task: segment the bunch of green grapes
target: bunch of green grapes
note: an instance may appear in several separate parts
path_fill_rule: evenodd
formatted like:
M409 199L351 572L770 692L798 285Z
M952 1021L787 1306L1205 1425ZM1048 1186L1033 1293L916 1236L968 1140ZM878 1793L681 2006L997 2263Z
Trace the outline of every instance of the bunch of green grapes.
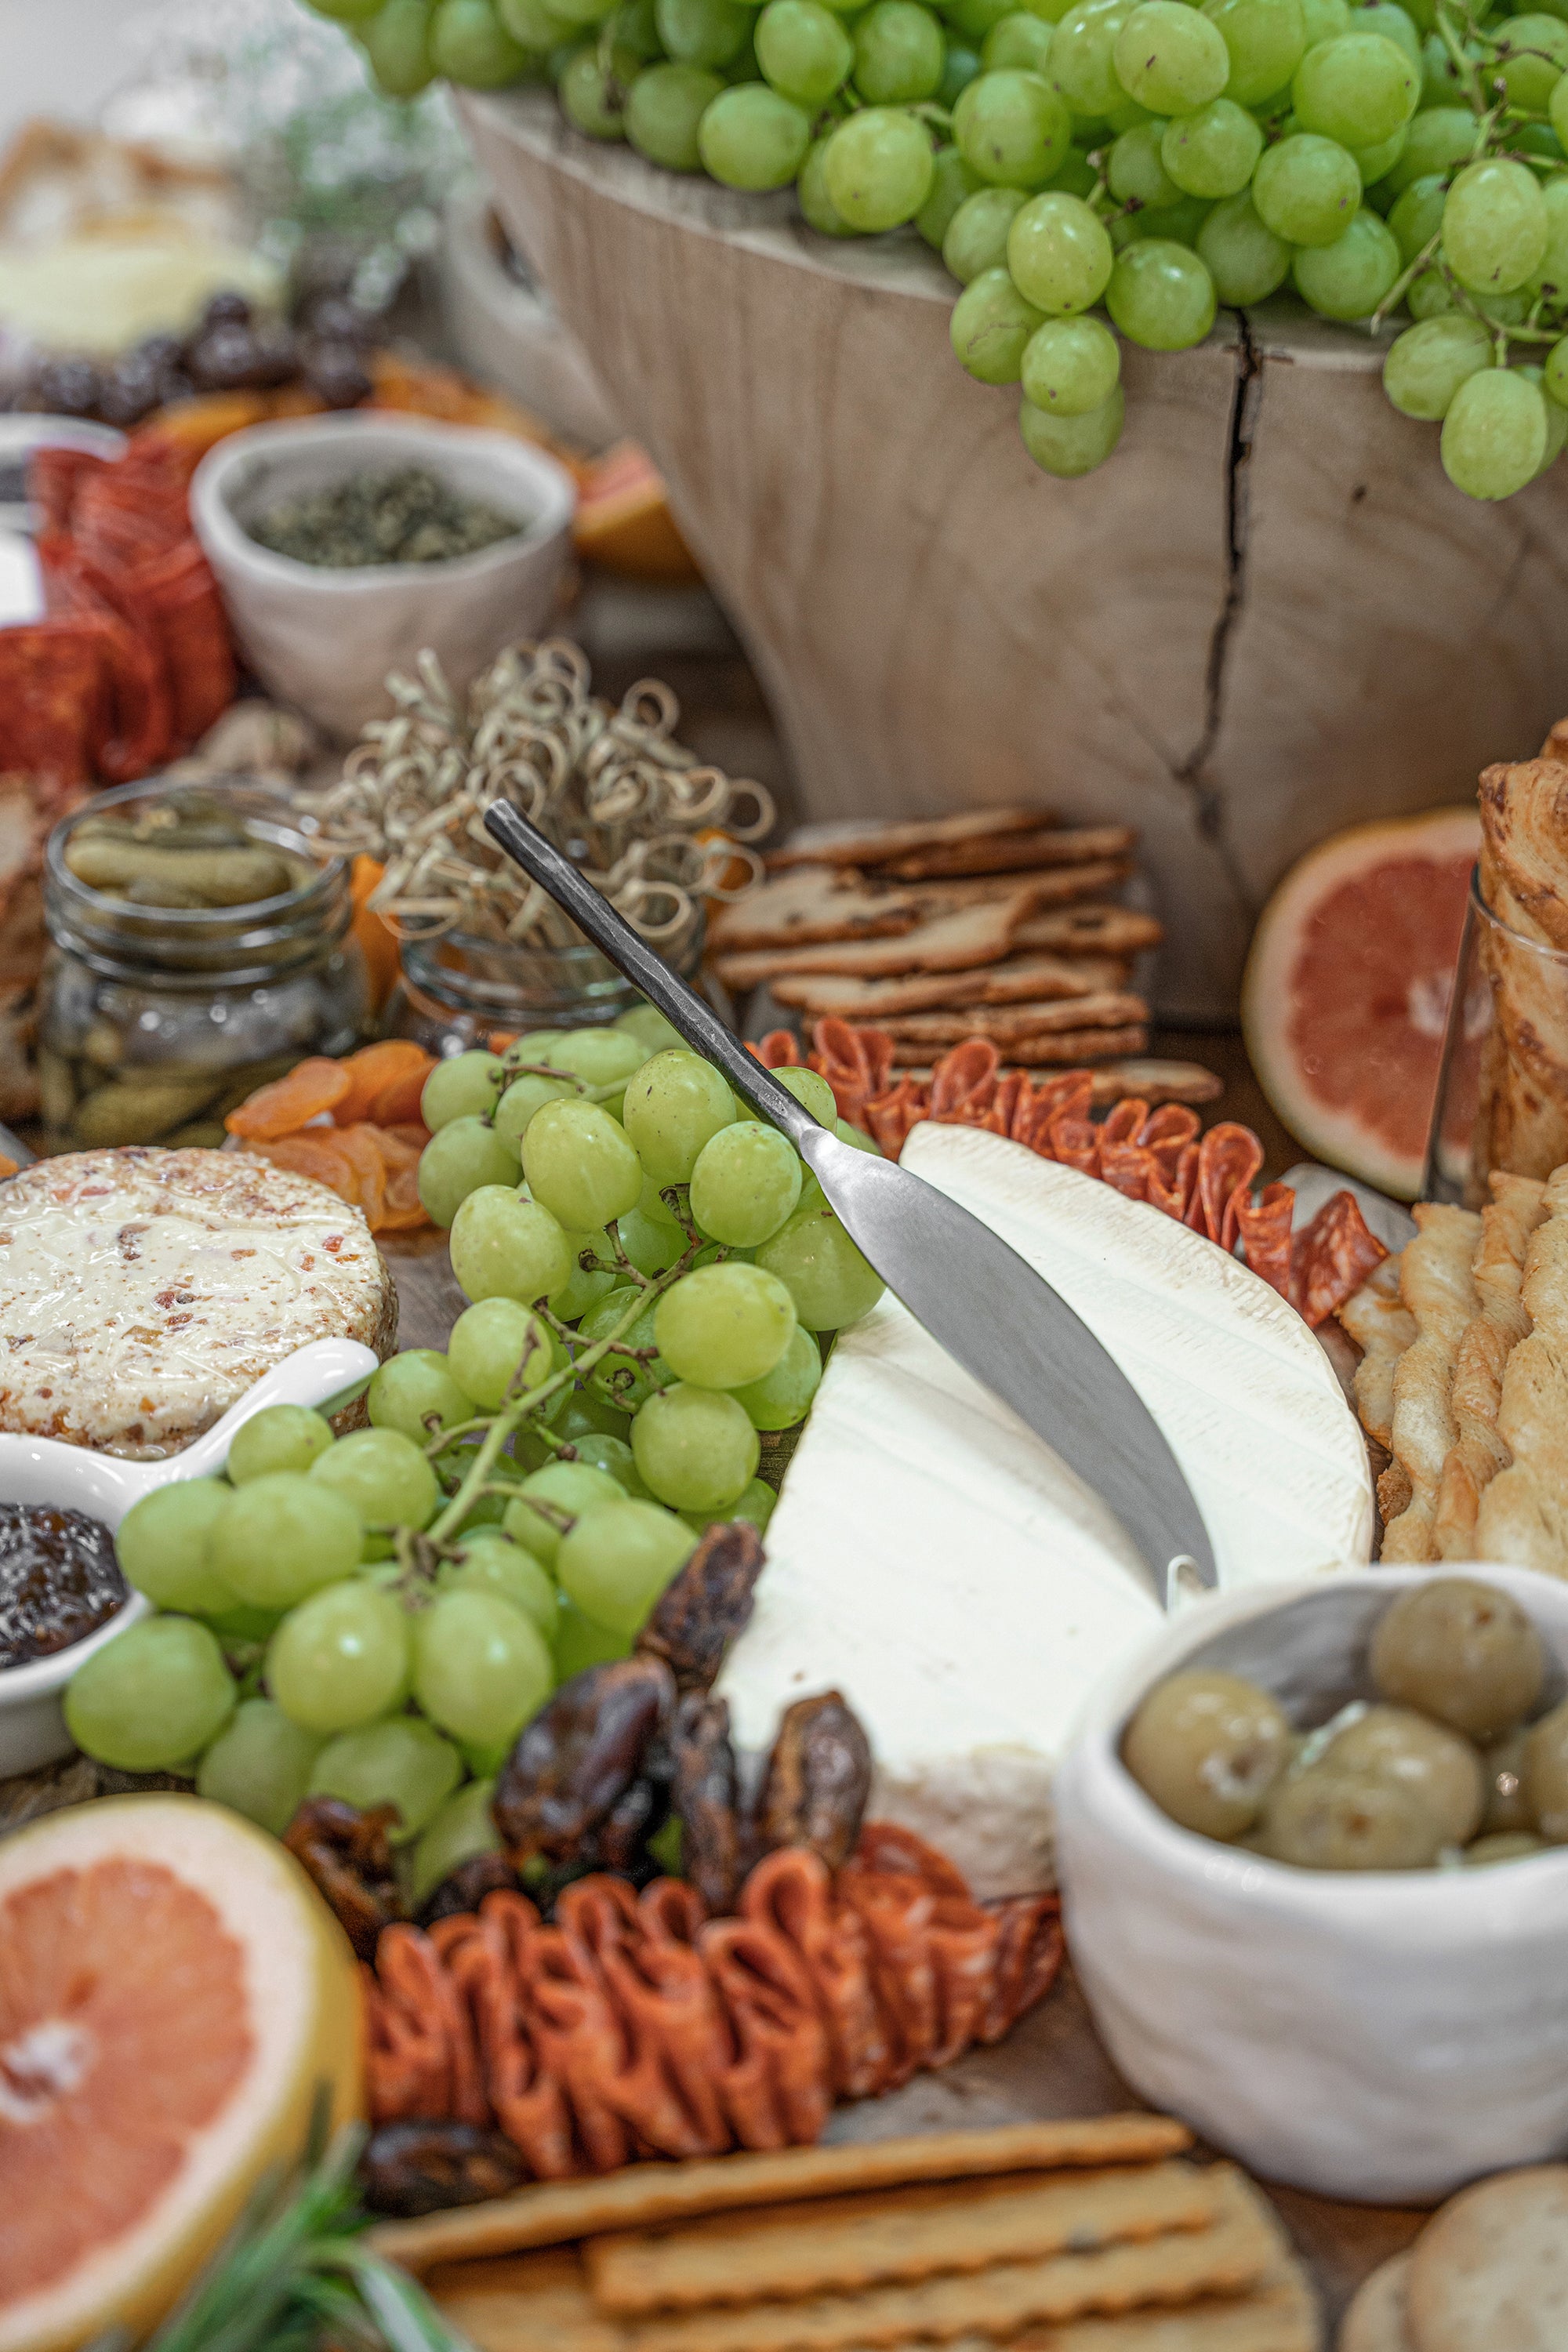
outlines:
M1242 310L1288 288L1324 318L1356 324L1407 315L1415 321L1389 351L1384 386L1402 412L1442 425L1441 460L1452 481L1480 499L1510 497L1554 462L1568 429L1568 0L310 0L356 32L385 89L405 92L436 74L482 89L531 78L552 80L567 120L589 138L628 141L654 163L752 192L795 184L804 221L827 236L879 234L912 222L963 287L951 320L956 356L982 383L1021 387L1021 437L1042 469L1068 478L1091 471L1116 448L1125 415L1119 338L1153 352L1177 352L1205 340L1221 306Z
M85 1752L123 1770L192 1773L198 1790L280 1833L309 1793L395 1808L416 1897L489 1843L488 1787L512 1744L560 1679L629 1651L650 1611L712 1521L743 1517L765 1527L775 1494L758 1475L761 1436L803 1421L822 1376L820 1339L868 1313L883 1288L783 1134L745 1116L721 1076L644 1006L610 1027L526 1035L501 1055L472 1051L438 1064L426 1081L421 1189L468 1300L444 1350L410 1349L381 1366L366 1391L370 1426L338 1439L320 1413L285 1404L260 1411L236 1433L224 1477L171 1483L135 1504L116 1536L122 1572L156 1611L84 1661L68 1690L67 1725ZM877 1147L840 1120L826 1080L800 1069L778 1076L812 1114L865 1149Z

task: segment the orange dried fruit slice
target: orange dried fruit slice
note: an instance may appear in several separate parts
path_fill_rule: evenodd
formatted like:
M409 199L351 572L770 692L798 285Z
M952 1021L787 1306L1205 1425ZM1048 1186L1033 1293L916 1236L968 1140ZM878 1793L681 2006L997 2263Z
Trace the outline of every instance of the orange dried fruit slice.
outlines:
M340 2120L362 2109L362 2018L358 1973L343 1933L282 1846L226 1809L188 1796L134 1795L63 1810L14 1834L0 1846L0 2343L6 2352L63 2352L119 2326L139 2340L165 2313L225 2235L268 2166L299 2158L318 2084Z
M355 1164L342 1148L337 1129L309 1129L294 1135L279 1137L254 1146L258 1154L279 1166L327 1185L350 1205L359 1205Z
M352 1083L343 1065L322 1055L303 1060L283 1077L261 1087L226 1118L227 1130L247 1140L268 1140L292 1134L323 1113L332 1111L349 1092Z
M387 1167L380 1144L379 1129L362 1122L338 1129L333 1139L351 1163L355 1189L354 1199L363 1210L373 1232L378 1228L385 1204Z
M401 1101L412 1100L413 1109L399 1109L399 1118L416 1116L424 1083L434 1065L434 1057L412 1040L394 1039L374 1043L348 1056L342 1066L351 1081L349 1090L334 1108L334 1117L341 1127L374 1118L380 1125L391 1121L378 1117L376 1107L382 1096L395 1095Z

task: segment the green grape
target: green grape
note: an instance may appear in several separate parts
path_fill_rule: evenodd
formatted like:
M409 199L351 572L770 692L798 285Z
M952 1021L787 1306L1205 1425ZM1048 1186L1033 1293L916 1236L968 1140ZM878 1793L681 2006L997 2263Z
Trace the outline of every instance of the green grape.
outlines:
M972 47L950 42L945 56L942 79L937 92L937 104L950 112L962 92L982 69L982 61L977 52Z
M629 1427L629 1414L612 1406L587 1388L578 1386L571 1391L554 1426L557 1435L563 1441L575 1443L584 1437L606 1433L624 1439Z
M1411 63L1420 69L1423 34L1412 16L1395 0L1354 0L1351 14L1350 29L1358 34L1379 34L1401 47Z
M656 1503L627 1498L600 1506L584 1514L563 1540L556 1565L563 1595L584 1617L613 1634L636 1635L655 1602L694 1550L697 1539L682 1519ZM565 1610L557 1654L570 1628Z
M1131 203L1147 209L1156 209L1177 201L1182 191L1167 172L1161 156L1165 127L1153 117L1121 133L1110 147L1107 166L1108 184L1111 194L1123 204Z
M1543 184L1542 194L1548 215L1548 245L1532 285L1538 281L1543 289L1551 289L1560 303L1568 293L1568 172L1556 174Z
M1388 176L1396 193L1400 194L1419 180L1437 173L1446 176L1473 155L1477 119L1468 109L1456 106L1428 107L1416 114L1408 129L1404 148Z
M1051 53L1052 80L1076 116L1091 119L1104 117L1125 93L1113 68L1112 55L1116 40L1137 0L1077 0L1059 18Z
M1466 99L1466 87L1454 58L1440 36L1434 32L1424 40L1422 55L1422 101L1424 108L1451 110L1459 106ZM1476 65L1483 62L1479 45L1472 41L1463 44L1466 58ZM1472 132L1471 147L1466 153L1474 153L1475 114L1468 108Z
M746 83L725 89L710 103L700 125L699 144L703 165L713 178L733 188L758 192L784 186L797 176L811 142L811 119L805 112L764 85Z
M627 1084L625 1106L625 1129L654 1189L687 1183L706 1141L738 1117L735 1099L719 1073L685 1048L659 1052L651 1057ZM669 1219L669 1208L646 1185L638 1192L644 1213Z
M410 1890L413 1908L418 1910L448 1877L466 1863L500 1849L500 1842L489 1811L495 1785L493 1778L469 1782L445 1801L429 1821L415 1846Z
M1118 253L1130 245L1152 238L1194 247L1198 234L1213 207L1205 200L1181 195L1175 203L1152 212L1142 211L1113 217L1108 226L1113 247Z
M565 65L556 83L561 108L568 121L584 136L604 141L618 141L625 136L623 89L618 78L602 60L596 43L589 41L577 47Z
M619 0L609 21L609 35L614 51L623 51L643 64L658 61L664 53L657 24L656 0ZM556 33L549 42L524 46L552 47L560 36ZM539 6L542 0L524 0L524 5ZM505 22L505 11L500 0L496 2Z
M478 1116L462 1116L449 1121L436 1133L421 1156L418 1171L420 1201L437 1227L448 1228L468 1193L486 1184L516 1184L521 1171L517 1149Z
M1405 301L1412 317L1419 322L1439 316L1458 313L1458 299L1439 272L1431 267L1416 278L1407 290Z
M1442 215L1447 184L1439 174L1430 173L1410 184L1400 194L1386 218L1399 248L1403 266L1409 266L1440 231Z
M128 1583L160 1608L202 1616L221 1616L236 1607L236 1595L210 1566L209 1546L212 1530L230 1500L231 1489L216 1478L175 1481L152 1490L134 1502L116 1530L115 1545L121 1569Z
M480 1591L503 1600L530 1618L548 1642L553 1637L560 1600L548 1569L526 1547L491 1528L483 1528L463 1538L460 1557L443 1570L439 1580L441 1591ZM542 1524L536 1513L528 1514L535 1525ZM513 1502L505 1506L509 1513L520 1507Z
M688 1511L719 1511L736 1499L758 1469L759 1438L742 1406L727 1394L681 1381L649 1399L634 1420L631 1443L637 1470L653 1495L673 1508Z
M1026 10L1017 10L1002 19L986 34L982 51L982 64L986 72L1016 67L1046 77L1055 29L1048 22Z
M615 1255L606 1232L600 1228L582 1233L566 1233L565 1237L573 1269L565 1285L550 1298L552 1311L563 1321L575 1321L613 1286L617 1279L614 1273L582 1266L582 1258L586 1255L610 1261Z
M1564 150L1568 152L1568 76L1556 85L1552 93L1548 110L1552 128Z
M1227 306L1240 308L1261 301L1283 283L1290 268L1291 247L1267 227L1256 211L1250 194L1246 191L1216 205L1197 236L1196 250L1214 280L1218 301Z
M629 1443L620 1436L604 1433L591 1433L574 1440L579 1460L590 1466L606 1471L627 1495L645 1496L647 1490L637 1472Z
M755 36L757 57L766 79L785 98L813 108L831 97L846 79L854 62L854 44L838 17L819 0L770 0L757 19Z
M1293 132L1265 151L1255 172L1252 191L1254 205L1266 226L1286 242L1295 245L1326 246L1343 234L1360 206L1361 181L1355 161L1345 147L1319 135Z
M751 13L734 0L656 0L656 23L665 51L675 61L710 68L730 65L743 50L751 27Z
M1134 243L1118 256L1105 298L1111 319L1122 334L1144 348L1167 351L1185 349L1202 341L1213 326L1216 306L1215 284L1202 260L1187 247L1162 238Z
M457 1788L464 1774L458 1750L429 1725L414 1716L400 1715L335 1736L320 1749L310 1772L310 1793L338 1798L362 1811L386 1805L395 1806L400 1820L389 1831L390 1843L399 1846L416 1838Z
M859 234L839 216L827 194L826 180L826 155L829 141L827 136L813 140L796 184L796 198L804 221L819 234L836 237L849 237Z
M1024 350L1036 329L1042 323L1043 313L1022 297L1005 268L984 271L966 288L954 305L950 324L952 347L966 371L984 383L1003 384L1018 382Z
M1115 389L1120 378L1120 355L1115 338L1098 318L1080 317L1047 321L1032 337L1023 356L1021 379L1024 396L1037 407L1059 417L1085 415L1102 405Z
M1568 410L1568 337L1564 337L1552 346L1547 357L1543 372L1543 388L1553 401Z
M643 1046L645 1058L672 1048L684 1048L684 1042L665 1015L647 1001L641 1001L620 1018L612 1025L617 1030L632 1035Z
M392 1357L373 1377L366 1396L367 1412L373 1427L395 1430L422 1445L442 1431L474 1417L474 1404L451 1377L445 1355L436 1349L414 1349Z
M1221 97L1194 113L1174 117L1164 129L1160 152L1164 170L1180 191L1200 198L1225 199L1247 191L1263 145L1262 131L1253 116L1229 98Z
M518 1610L491 1594L473 1591L442 1592L415 1623L413 1693L430 1721L464 1741L494 1747L510 1742L549 1697L555 1678L551 1654L537 1626Z
M141 1772L167 1769L199 1753L216 1738L235 1709L237 1690L216 1636L208 1628L184 1615L159 1615L131 1626L82 1661L69 1683L63 1708L71 1738L86 1754L120 1770Z
M780 1279L795 1299L799 1322L809 1331L829 1331L849 1327L870 1311L886 1287L830 1209L799 1209L786 1224L758 1251L756 1263Z
M430 10L427 0L387 0L370 21L364 24L358 36L378 87L385 96L395 99L412 99L427 87L437 73L430 48Z
M926 244L940 252L950 224L959 206L983 184L954 146L943 146L935 152L931 190L913 224Z
M965 42L978 47L999 21L1017 5L1017 0L943 0L942 13L949 24ZM855 13L851 7L845 13Z
M1229 65L1226 93L1236 102L1251 108L1288 86L1306 49L1307 35L1301 0L1204 0L1203 14L1216 27L1226 47Z
M272 1471L305 1470L334 1443L331 1425L320 1412L297 1404L281 1404L262 1409L242 1424L231 1442L225 1473L230 1484L237 1486Z
M1116 77L1126 93L1152 112L1168 116L1204 107L1225 91L1230 70L1228 48L1217 29L1201 11L1178 0L1142 0L1117 33L1111 54Z
M963 285L971 284L984 272L1005 268L1007 236L1014 218L1027 199L1022 190L993 187L976 191L956 211L943 241L942 258L951 274Z
M598 1360L589 1375L592 1389L603 1399L629 1412L637 1410L649 1394L672 1376L657 1351L647 1364L634 1362L629 1356L610 1352ZM639 1295L629 1286L612 1290L584 1317L578 1329L581 1339L590 1345L608 1336ZM619 1347L639 1350L654 1349L654 1307L647 1307L616 1342Z
M609 1472L584 1462L554 1461L525 1478L516 1499L508 1502L504 1524L507 1535L546 1570L554 1570L563 1533L586 1511L605 1503L623 1499L618 1481Z
M1395 193L1387 186L1388 175L1400 161L1408 139L1408 127L1402 127L1387 139L1373 146L1354 148L1352 152L1370 203L1374 201L1373 191L1376 190L1376 205L1380 211L1386 209Z
M521 1196L512 1187L485 1186L469 1194L459 1207L449 1232L452 1274L470 1302L500 1296L529 1304L560 1293L570 1278L574 1265L565 1232L558 1220L537 1202Z
M1096 214L1080 198L1053 190L1030 199L1016 215L1007 236L1007 268L1020 295L1039 312L1058 316L1076 314L1089 308L1103 293L1110 277L1115 257L1110 239Z
M747 1520L761 1532L764 1532L779 1500L777 1490L759 1477L754 1477L748 1485L735 1504L730 1507L728 1515L731 1520Z
M668 1271L678 1262L689 1245L684 1234L677 1228L654 1221L637 1208L618 1221L617 1230L623 1250L637 1270L650 1276Z
M1092 194L1098 184L1098 173L1080 147L1070 147L1061 166L1053 176L1051 186L1053 192L1058 191L1088 198Z
M1543 394L1543 408L1547 422L1546 447L1538 473L1543 472L1555 463L1568 439L1568 409L1562 408L1555 400L1546 396L1544 371L1532 362L1518 367L1517 373L1534 384Z
M435 71L461 86L482 89L500 88L519 79L528 66L528 55L500 26L489 0L439 0L429 28L429 54Z
M1351 14L1349 0L1301 0L1306 45L1309 48L1322 41L1338 37L1351 30Z
M771 1075L820 1124L832 1128L837 1117L837 1102L828 1081L818 1073L802 1066L780 1068Z
M1365 207L1359 212L1343 236L1331 246L1303 248L1294 257L1291 276L1299 292L1320 315L1349 321L1369 318L1391 289L1403 267L1396 239L1383 220Z
M554 1369L551 1333L539 1317L520 1303L494 1297L469 1307L456 1319L448 1341L448 1365L460 1388L486 1412L498 1412L510 1397L514 1400L541 1386Z
M778 1361L762 1379L736 1387L731 1392L756 1430L772 1432L794 1427L805 1417L823 1373L820 1349L815 1337L797 1325Z
M854 114L831 132L822 167L827 196L841 217L856 230L876 233L912 219L928 199L935 172L931 140L921 121L900 108L868 107Z
M1418 70L1402 49L1378 34L1355 32L1309 48L1292 81L1292 97L1299 128L1353 149L1372 147L1404 128L1416 110L1421 89Z
M515 1078L501 1096L494 1112L494 1132L508 1142L515 1154L521 1156L521 1139L537 1111L549 1102L577 1098L577 1090L567 1078L553 1079L531 1072ZM653 73L679 73L689 78L699 73L699 68L659 67L647 69L633 86L633 91ZM707 75L700 78L721 89L715 76Z
M786 1137L760 1121L738 1120L711 1137L700 1154L690 1179L689 1202L692 1217L702 1232L731 1247L752 1248L775 1233L798 1204L804 1172L799 1157ZM677 1248L659 1266L638 1265L643 1272L662 1271L680 1255Z
M1537 476L1550 446L1545 396L1521 371L1491 367L1468 377L1455 393L1443 422L1440 448L1443 468L1460 491L1478 499L1498 500L1511 496Z
M530 1123L522 1139L522 1165L531 1195L570 1233L601 1227L637 1206L642 1188L642 1168L627 1132L602 1107L579 1099L543 1105Z
M1477 294L1506 293L1523 286L1538 269L1546 253L1550 232L1550 216L1536 175L1526 163L1489 156L1466 167L1454 178L1445 205L1442 227L1444 257L1462 285Z
M323 1587L352 1575L359 1565L363 1531L361 1515L346 1496L321 1486L313 1473L268 1473L232 1493L223 1511L216 1517L208 1538L207 1561L213 1572L246 1604L269 1610L288 1609Z
M853 80L861 98L872 104L910 104L933 97L940 84L945 54L942 26L933 13L916 0L876 0L856 20L853 40Z
M374 16L383 5L383 0L306 0L306 5L315 13L335 22L353 25L363 23Z
M697 1269L680 1279L659 1299L655 1311L655 1339L660 1353L679 1381L718 1391L737 1388L761 1379L777 1364L795 1330L795 1310L789 1292L778 1279L753 1264L727 1263Z
M551 1046L548 1056L552 1066L594 1087L619 1085L649 1057L647 1049L630 1034L605 1025L570 1032Z
M1083 415L1069 417L1056 416L1026 400L1020 402L1019 428L1027 454L1042 470L1061 478L1077 478L1093 470L1113 452L1119 441L1125 414L1124 394L1120 383L1101 405Z
M203 1755L196 1777L196 1792L203 1799L224 1804L280 1839L309 1792L310 1770L322 1744L320 1737L295 1725L274 1702L261 1696L241 1700L226 1724Z
M1519 14L1498 28L1495 74L1501 76L1510 105L1532 112L1545 111L1568 64L1568 24L1549 14Z
M353 1433L338 1442L311 1469L311 1481L346 1498L367 1526L379 1523L423 1528L434 1515L440 1496L436 1475L419 1444L395 1430L372 1428Z
M592 1666L629 1656L636 1633L612 1631L595 1622L572 1602L563 1599L553 1652L557 1682L563 1683ZM688 1535L691 1532L682 1520L681 1527Z

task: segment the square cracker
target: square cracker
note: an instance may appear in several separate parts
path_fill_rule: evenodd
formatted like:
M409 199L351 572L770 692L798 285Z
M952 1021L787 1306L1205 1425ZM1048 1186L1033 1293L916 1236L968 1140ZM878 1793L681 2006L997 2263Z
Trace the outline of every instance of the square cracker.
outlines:
M791 843L767 856L769 871L782 871L802 864L879 866L896 856L1019 832L1031 834L1054 827L1057 820L1047 811L1013 806L963 811L931 819L845 825L825 833L814 827L801 844Z
M914 893L889 887L874 892L865 888L857 872L814 866L795 868L764 883L738 900L713 906L709 919L707 938L709 953L721 954L894 935L912 928L922 909Z

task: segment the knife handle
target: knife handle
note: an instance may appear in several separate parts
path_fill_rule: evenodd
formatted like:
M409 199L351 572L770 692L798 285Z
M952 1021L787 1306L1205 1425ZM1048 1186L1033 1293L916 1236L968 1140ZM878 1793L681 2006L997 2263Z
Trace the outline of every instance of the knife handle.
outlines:
M485 826L498 845L567 913L602 954L650 1001L700 1055L721 1070L732 1089L763 1119L784 1132L800 1150L821 1124L737 1039L709 1005L597 891L579 868L509 803L498 801L485 813Z

